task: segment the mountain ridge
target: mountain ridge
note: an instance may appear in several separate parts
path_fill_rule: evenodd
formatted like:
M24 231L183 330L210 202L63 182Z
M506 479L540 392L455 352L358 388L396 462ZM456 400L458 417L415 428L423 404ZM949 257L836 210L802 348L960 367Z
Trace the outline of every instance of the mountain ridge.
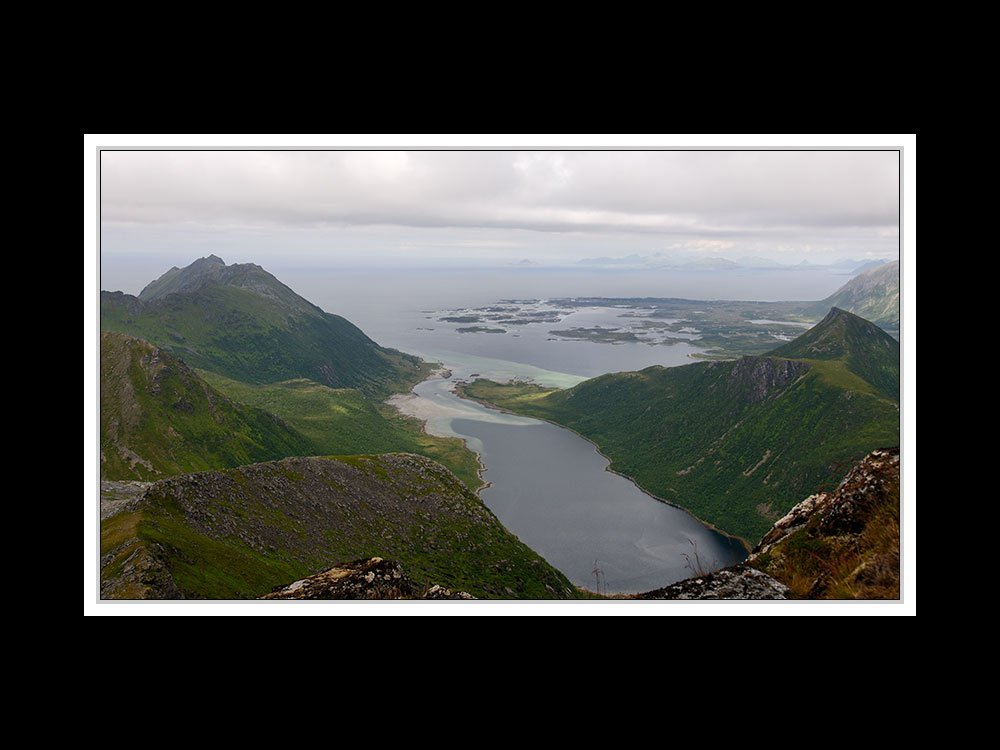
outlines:
M900 323L900 264L897 260L865 270L855 276L828 297L810 305L805 309L804 313L818 316L823 314L832 307L839 308L870 321L881 328L898 335Z
M138 295L139 300L146 303L165 298L171 294L193 294L212 284L247 290L298 313L323 313L321 309L298 295L290 288L258 264L251 263L227 265L220 257L213 254L195 261L185 268L174 267L157 279L149 283Z

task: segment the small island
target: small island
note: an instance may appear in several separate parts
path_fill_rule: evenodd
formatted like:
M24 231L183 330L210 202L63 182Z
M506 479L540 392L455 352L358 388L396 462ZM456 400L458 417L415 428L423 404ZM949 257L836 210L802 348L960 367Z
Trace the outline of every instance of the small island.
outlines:
M506 333L506 329L500 328L494 328L482 326L473 326L469 327L461 327L456 329L456 332L461 333L489 333L493 334L497 333L501 334Z

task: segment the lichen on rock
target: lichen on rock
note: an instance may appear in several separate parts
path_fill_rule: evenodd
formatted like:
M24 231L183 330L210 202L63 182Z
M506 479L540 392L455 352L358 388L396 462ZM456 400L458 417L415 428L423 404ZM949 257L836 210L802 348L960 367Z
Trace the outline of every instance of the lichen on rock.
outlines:
M455 593L437 584L424 591L410 580L399 563L374 557L339 564L325 571L277 588L260 599L269 600L279 599L318 600L387 600L410 599L474 599L468 593L460 592Z

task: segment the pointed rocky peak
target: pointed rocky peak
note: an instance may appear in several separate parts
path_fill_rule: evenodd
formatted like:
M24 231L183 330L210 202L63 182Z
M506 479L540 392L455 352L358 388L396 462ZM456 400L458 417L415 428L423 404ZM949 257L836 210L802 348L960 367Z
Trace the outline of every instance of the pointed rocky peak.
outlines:
M822 321L792 341L770 352L765 356L806 360L838 361L843 363L847 370L857 375L883 394L895 400L899 399L900 359L900 343L874 323L837 307L832 307Z
M190 269L206 268L215 266L218 267L225 267L226 265L223 259L213 254L200 258L191 263L187 268Z
M898 342L873 323L838 307L832 307L827 314L820 322L797 338L769 352L767 356L814 359L843 359L850 356L860 355L873 349L898 354L899 346Z
M221 271L226 268L225 262L217 256L211 255L196 260L184 268L173 267L163 275L146 286L139 294L140 299L146 302L162 298L172 293L182 293L196 291L210 281L218 277Z
M827 315L821 323L828 323L843 317L850 314L848 312L839 308L834 306L832 307Z
M199 259L182 269L173 268L142 290L138 298L145 303L160 299L172 294L189 294L201 291L210 285L230 286L245 290L267 299L284 309L299 312L314 313L319 309L302 298L259 265L250 263L228 265L218 256L212 254Z

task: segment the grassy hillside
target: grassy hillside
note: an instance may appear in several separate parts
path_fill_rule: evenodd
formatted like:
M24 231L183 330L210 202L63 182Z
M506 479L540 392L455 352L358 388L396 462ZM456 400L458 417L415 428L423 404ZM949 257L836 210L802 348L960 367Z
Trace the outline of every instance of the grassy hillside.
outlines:
M359 453L407 452L426 456L442 463L475 492L483 483L479 476L479 463L474 453L466 449L463 440L426 435L418 421L401 416L394 408L380 403L375 404L357 389L333 389L306 379L298 379L266 385L252 385L228 379L202 370L201 375L217 389L237 401L263 409L278 416L308 440L312 446L311 455L343 455Z
M101 336L101 416L100 423L101 477L107 479L153 479L168 475L276 459L311 452L312 444L287 424L265 411L234 402L208 385L180 360L159 348L137 339L113 332L103 332Z
M257 598L277 587L329 568L340 561L377 556L397 560L415 581L425 586L436 584L484 598L573 598L579 595L569 581L502 527L490 511L452 473L426 458L404 454L292 459L225 470L177 476L154 483L139 501L101 522L102 598Z
M291 455L337 455L410 451L442 462L474 490L481 486L477 457L460 440L425 436L418 421L403 417L382 401L392 393L405 392L428 375L434 366L410 355L379 346L348 320L322 311L255 264L228 265L213 255L180 269L174 268L148 285L137 297L119 292L101 292L101 328L142 338L191 365L204 380L234 401L274 414L295 435L286 452L253 453L253 460L266 460ZM208 449L202 463L160 464L161 475L184 470L232 467L248 461L235 460L249 454L217 455ZM175 451L176 435L161 423L160 432L149 431L144 438L146 452L154 450L152 443L158 440L160 452ZM119 404L110 398L102 411L102 424L119 421ZM131 474L115 469L109 477L152 475L135 469Z
M566 390L552 390L524 384L499 384L482 381L460 387L461 394L522 414L543 418L571 428L596 443L612 462L611 468L629 476L653 494L680 505L706 521L753 544L802 497L840 480L849 466L871 450L898 442L899 418L897 401L887 395L886 383L871 384L851 368L851 352L860 342L850 337L839 359L793 360L775 357L744 357L736 361L703 363L671 368L653 367L637 372L608 374ZM838 337L825 329L837 327L838 315L804 334L828 343ZM847 329L864 330L877 342L884 336L895 342L866 321L851 321ZM887 364L873 361L860 371L883 371Z

